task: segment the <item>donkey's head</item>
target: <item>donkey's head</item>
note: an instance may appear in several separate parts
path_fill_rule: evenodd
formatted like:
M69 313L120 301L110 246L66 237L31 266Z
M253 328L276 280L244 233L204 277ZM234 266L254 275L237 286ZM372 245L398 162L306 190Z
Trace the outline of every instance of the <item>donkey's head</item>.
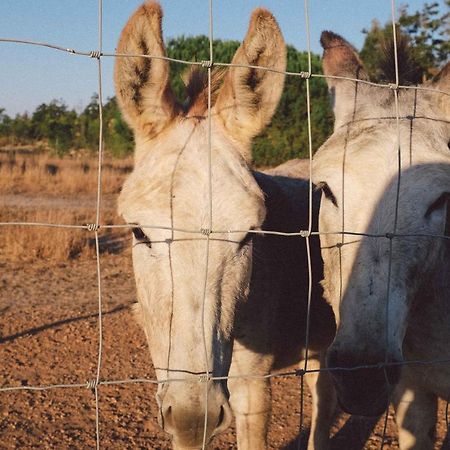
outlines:
M160 58L165 56L161 26L162 12L158 2L148 2L141 6L128 21L120 37L118 53L147 54L155 58L129 57L117 59L115 70L116 93L124 116L134 131L136 146L135 169L126 182L119 199L119 210L127 222L136 225L133 231L133 261L139 301L138 315L147 337L158 380L190 378L190 382L164 382L159 385L157 396L162 427L173 436L174 446L192 448L201 446L206 414L208 439L230 424L230 410L225 382L210 381L206 383L195 382L207 370L214 376L226 376L231 362L234 314L237 303L245 300L248 293L252 256L251 236L244 231L261 227L265 217L264 198L249 168L251 141L271 119L280 97L285 77L277 72L232 66L223 76L213 71L211 91L211 134L208 115L208 77L199 70L192 71L187 86L189 98L183 106L176 103L169 83L169 62ZM285 45L278 25L269 11L260 8L253 11L247 35L231 62L238 65L256 65L284 71L286 63ZM206 234L210 228L217 231L209 235L209 257L207 261L207 236L188 232L203 230ZM232 234L223 230L244 230ZM210 188L214 202L210 206ZM205 403L205 388L209 397Z
M334 103L335 132L314 156L313 180L323 191L319 223L320 232L337 234L321 234L321 245L325 268L324 294L333 306L338 326L336 337L328 352L328 366L345 368L391 363L387 368L370 368L333 372L340 401L344 409L356 414L375 415L385 410L392 387L398 380L400 369L394 364L403 360L403 346L410 312L422 292L430 286L437 273L441 272L447 245L444 239L428 237L391 237L393 233L407 235L445 234L448 217L450 182L450 151L448 147L450 136L450 97L438 92L411 90L398 90L399 128L396 121L395 91L339 78L329 78L328 83ZM341 37L325 31L320 39L324 49L323 63L325 76L368 79L356 51ZM450 91L449 65L435 82L426 87ZM344 231L386 236L379 238L339 233ZM397 173L401 161L400 179Z

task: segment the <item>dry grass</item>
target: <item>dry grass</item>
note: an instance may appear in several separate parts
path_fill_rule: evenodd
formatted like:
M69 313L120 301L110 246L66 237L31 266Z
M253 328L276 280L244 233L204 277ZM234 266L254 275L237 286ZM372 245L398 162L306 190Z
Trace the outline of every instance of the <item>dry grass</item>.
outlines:
M29 152L23 149L14 151L0 151L0 222L31 222L80 225L95 222L95 203L97 188L97 161L93 156L58 158L43 153ZM60 228L36 226L8 226L0 226L0 261L21 261L44 260L50 262L59 262L79 258L95 257L95 242L93 233L82 229ZM123 223L116 213L116 197L126 177L132 167L132 158L125 160L105 160L103 165L102 192L106 196L102 198L101 223ZM130 234L125 231L100 230L100 251L105 252L117 252L123 250L125 237Z
M65 261L77 258L95 258L95 239L93 233L83 229L60 228L41 226L8 226L0 226L0 261L30 261L38 259L53 262ZM82 210L75 212L58 209L52 209L44 211L29 210L16 208L2 208L0 215L0 221L9 221L34 222L58 224L85 224L93 221L94 215L92 209ZM118 231L104 230L99 233L100 252L116 253L123 250L126 245L126 239L129 233L125 231ZM108 212L104 218L105 223L119 220L113 217L113 212Z
M95 194L97 190L97 178L98 162L94 157L84 158L59 158L43 154L29 153L14 151L2 151L0 155L0 193L5 194L41 194L62 196L76 194ZM127 174L131 171L133 163L132 158L122 160L112 159L106 159L102 165L102 192L106 194L113 194L118 193Z

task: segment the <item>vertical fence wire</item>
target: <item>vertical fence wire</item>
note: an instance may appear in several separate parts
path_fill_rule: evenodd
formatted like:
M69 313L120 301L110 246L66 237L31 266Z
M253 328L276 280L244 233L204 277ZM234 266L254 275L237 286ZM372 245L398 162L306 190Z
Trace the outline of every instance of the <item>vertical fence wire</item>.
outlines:
M97 186L96 197L95 223L84 225L6 222L0 224L15 226L20 225L77 228L82 228L95 233L95 244L96 266L98 289L98 341L97 364L95 379L88 382L87 387L92 389L95 395L95 413L96 449L100 450L100 423L98 387L102 384L117 384L139 382L163 383L169 380L139 380L101 381L101 373L103 348L102 293L99 235L99 227L108 228L108 226L100 225L102 192L103 131L102 56L127 57L141 56L155 58L151 55L127 55L103 54L103 7L102 0L98 0L98 50L91 52L82 52L45 43L1 38L0 41L44 46L97 59L98 79L99 133ZM209 384L216 379L228 379L229 377L217 377L211 376L207 343L205 316L207 308L210 247L210 235L218 230L213 230L213 193L212 160L211 77L213 65L224 66L233 66L227 63L214 62L213 47L213 0L209 0L209 48L210 58L207 65L208 77L208 147L207 152L208 174L208 196L209 214L207 228L198 231L190 230L191 233L199 232L203 234L205 239L205 279L203 289L202 316L202 334L205 362L205 373L201 380L205 382L205 411L202 449L206 448L207 440ZM312 141L310 78L324 76L312 73L310 35L310 23L308 7L308 0L304 0L305 21L308 59L308 73L296 73L282 72L289 76L299 76L305 79L306 87L307 117L309 156L309 195L308 230L295 233L286 233L272 232L284 235L297 235L305 238L309 277L304 369L290 373L266 375L267 377L284 376L301 376L300 430L298 443L300 447L300 436L303 430L304 403L303 380L306 373L319 371L328 369L308 370L308 357L313 274L311 257L310 238L313 234L320 235L312 230L313 224ZM393 241L400 236L397 232L399 211L402 162L400 124L399 88L412 88L400 85L397 47L396 14L395 0L391 0L391 8L395 72L395 83L386 85L351 79L357 84L364 83L392 89L395 105L397 166L397 179L393 233L388 233L389 243L389 263L386 296L385 323L386 350L383 368L388 389L389 385L387 369L391 364L388 359L389 337L389 319L391 288ZM3 387L0 391L43 390L56 388L81 387L86 384L64 384L49 386ZM335 233L342 237L339 254L347 234L366 236L368 234L345 231L344 213L342 212L342 229ZM386 441L389 405L387 405L381 442L382 450ZM342 191L343 195L342 207L344 211L344 172L343 170ZM255 378L253 374L243 374L238 377ZM415 87L416 95L418 90L431 90L426 87ZM448 412L449 406L448 401L445 412L448 428ZM194 62L178 61L187 64L204 64ZM340 299L342 300L342 272ZM448 239L448 235L435 237ZM257 67L262 70L272 70L267 68ZM342 271L342 261L338 270ZM246 230L256 234L255 230ZM387 236L375 236L380 239ZM171 379L170 381L188 381ZM450 93L438 91L446 95ZM345 150L343 163L345 166ZM160 229L165 227L152 226ZM361 366L352 369L365 368ZM345 77L331 77L346 79ZM350 124L346 124L349 131ZM172 233L176 230L172 227Z
M213 227L213 191L212 168L212 127L211 104L211 75L213 63L213 0L208 0L209 12L209 63L207 68L208 76L207 120L208 124L207 156L208 174L208 223L206 233L205 275L202 306L202 336L204 349L205 365L205 402L204 423L202 449L204 450L207 444L208 406L210 378L210 372L205 327L205 320L206 304L208 296L209 261L210 251L210 233Z
M100 258L99 237L98 232L100 220L101 205L102 183L103 144L103 106L102 83L102 63L101 58L103 35L103 5L102 0L98 0L98 49L97 54L98 80L98 97L99 119L99 135L98 158L97 200L96 205L95 232L95 240L96 260L98 291L98 357L94 391L95 395L95 402L96 446L97 450L100 450L100 428L99 405L99 394L98 390L101 372L103 347L103 329L102 306L102 292L101 271Z
M389 336L390 328L390 306L392 282L392 271L393 237L397 232L400 195L401 176L402 164L400 126L400 117L398 91L399 83L399 75L398 52L397 41L396 18L396 7L395 0L391 0L391 15L393 39L394 62L395 74L395 84L392 86L395 104L396 136L395 146L397 154L397 177L395 205L393 229L389 234L389 254L386 296L385 319L385 359L383 368L386 385L388 399L385 414L380 449L383 450L386 439L391 394L390 393L391 388L387 371L387 364L389 361L389 344L390 340Z
M311 255L310 241L313 224L313 195L312 172L313 142L312 142L311 106L310 91L310 77L312 72L311 51L310 26L309 7L308 0L304 0L305 29L307 48L308 71L305 77L307 114L308 146L309 168L308 199L308 229L305 235L306 252L308 273L308 283L307 306L306 317L304 358L303 373L306 373L308 369L309 346L310 324L311 303L312 297L313 277L313 273ZM304 428L304 375L302 375L300 382L300 430L298 444L300 450L301 442L300 436L302 436Z

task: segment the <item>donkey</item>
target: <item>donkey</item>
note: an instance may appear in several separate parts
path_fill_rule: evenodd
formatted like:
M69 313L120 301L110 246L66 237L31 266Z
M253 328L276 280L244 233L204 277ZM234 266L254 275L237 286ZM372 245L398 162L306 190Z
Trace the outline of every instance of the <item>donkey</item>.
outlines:
M253 12L246 37L232 60L236 65L223 74L215 72L212 76L210 117L208 113L208 82L201 69L192 71L187 82L188 99L182 106L176 102L169 83L169 65L166 59L161 27L162 11L158 3L151 1L140 6L123 29L117 49L119 53L152 55L156 58L124 57L116 58L115 85L121 110L134 131L136 147L134 169L125 183L119 198L119 212L127 222L134 225L132 256L138 296L137 316L145 332L159 384L156 397L159 408L159 425L171 435L174 449L199 448L229 426L234 411L239 449L266 449L271 406L270 382L264 375L299 362L304 355L308 289L307 260L304 239L254 234L251 230L298 231L307 227L308 185L307 181L251 171L251 141L269 122L278 104L283 87L286 62L285 44L277 22L269 11L259 8ZM318 367L320 356L334 337L334 317L330 306L324 302L318 276L312 287L309 346L310 368ZM325 375L309 374L305 376L313 393L313 414L309 449L326 449L334 392ZM321 270L319 242L311 238L313 264ZM211 121L211 186L208 159L209 117ZM207 279L205 283L205 259L207 244L209 248ZM258 70L244 65L264 66L272 70ZM213 198L212 213L209 202L209 187ZM192 230L202 230L206 235L188 233Z
M450 398L450 247L449 241L450 215L450 95L450 67L449 63L436 79L424 86L435 91L406 89L398 90L399 124L396 119L395 92L389 89L339 78L327 78L333 101L335 120L334 133L317 152L313 161L313 182L322 189L319 225L324 271L324 296L331 303L336 317L337 333L327 353L327 366L342 369L332 371L339 402L344 410L355 414L373 416L381 414L392 399L395 407L401 449L433 449L438 397ZM369 80L355 49L341 37L331 32L322 32L321 43L324 49L323 64L325 76ZM448 364L400 364L417 361L449 360ZM348 235L344 232L366 233L373 236Z

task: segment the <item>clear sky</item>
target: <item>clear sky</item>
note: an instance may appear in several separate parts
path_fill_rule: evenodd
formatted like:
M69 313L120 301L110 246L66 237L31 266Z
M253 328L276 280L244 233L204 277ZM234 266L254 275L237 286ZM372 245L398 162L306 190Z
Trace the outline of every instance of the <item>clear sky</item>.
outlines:
M0 42L0 106L10 115L34 110L39 104L55 99L63 99L70 107L74 107L79 111L86 106L91 96L98 88L97 65L95 60L40 47ZM0 37L43 41L69 48L86 51L96 50L98 46L98 0L0 0ZM306 36L303 0L213 0L214 37L241 40L245 34L251 10L260 5L270 9L278 20L287 42L301 50L306 48ZM373 19L378 19L382 24L391 18L391 0L309 0L311 45L313 52L320 53L319 37L322 30L329 29L342 35L360 49L363 41L362 29L369 27ZM186 35L208 34L209 22L209 0L161 0L165 15L163 22L165 38ZM103 51L113 53L121 29L132 12L142 2L139 0L103 0ZM112 81L113 58L103 58L103 86L105 98L114 95ZM421 9L424 0L408 0L410 12ZM439 0L443 12L445 7L443 0ZM402 3L397 0L396 7Z

